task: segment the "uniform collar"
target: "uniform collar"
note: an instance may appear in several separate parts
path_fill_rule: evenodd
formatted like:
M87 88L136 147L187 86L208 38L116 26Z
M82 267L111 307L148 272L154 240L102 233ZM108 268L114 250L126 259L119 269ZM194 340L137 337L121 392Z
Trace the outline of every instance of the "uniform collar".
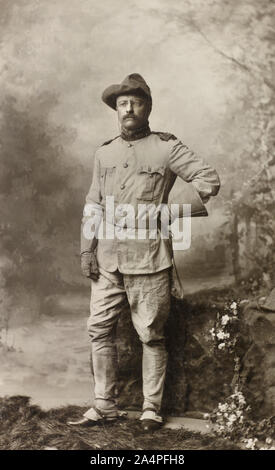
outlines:
M149 126L149 123L146 124L146 125L140 128L130 131L122 127L121 132L121 138L126 141L132 141L141 139L151 134L151 130Z

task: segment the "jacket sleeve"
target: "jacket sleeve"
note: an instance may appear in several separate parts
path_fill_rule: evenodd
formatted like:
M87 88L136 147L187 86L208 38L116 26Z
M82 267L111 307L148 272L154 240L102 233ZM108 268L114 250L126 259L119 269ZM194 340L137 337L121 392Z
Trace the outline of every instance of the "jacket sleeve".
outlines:
M181 141L177 139L170 151L168 164L171 171L188 183L191 182L199 194L203 203L207 202L211 196L215 196L218 192L220 188L220 180L216 170L208 165L203 159L199 157L185 145Z
M100 224L103 214L103 207L101 203L102 198L100 188L100 163L98 159L97 153L95 154L94 165L92 183L86 197L86 201L84 207L82 220L81 224L80 253L94 251L97 245L97 235Z

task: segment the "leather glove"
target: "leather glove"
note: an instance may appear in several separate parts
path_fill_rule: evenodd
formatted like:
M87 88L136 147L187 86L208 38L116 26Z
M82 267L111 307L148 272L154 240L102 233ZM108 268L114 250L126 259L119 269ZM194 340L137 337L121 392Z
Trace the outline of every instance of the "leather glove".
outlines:
M96 256L97 255L93 252L83 252L81 255L81 268L82 274L86 277L91 279L96 280L99 278L99 271Z

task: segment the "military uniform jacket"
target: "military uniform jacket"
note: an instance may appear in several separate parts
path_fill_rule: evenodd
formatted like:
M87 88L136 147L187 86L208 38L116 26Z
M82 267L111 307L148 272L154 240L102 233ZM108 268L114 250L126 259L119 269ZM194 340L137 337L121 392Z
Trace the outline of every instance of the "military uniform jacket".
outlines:
M83 229L89 218L91 206L102 210L104 223L110 228L109 220L114 226L119 225L118 216L107 217L106 202L106 196L113 196L115 207L120 204L129 204L137 210L139 204L159 204L168 202L168 196L178 175L183 180L193 185L203 202L207 202L210 196L216 195L219 191L220 183L217 172L200 158L172 134L153 132L145 137L132 141L123 140L120 136L102 145L95 153L93 180L86 198L82 222L81 235L81 252L96 250L98 264L110 273L117 269L121 272L127 274L141 274L157 272L171 266L173 253L171 238L161 238L159 232L155 238L138 238L136 226L133 226L134 234L133 238L116 236L111 239L95 237L88 239Z

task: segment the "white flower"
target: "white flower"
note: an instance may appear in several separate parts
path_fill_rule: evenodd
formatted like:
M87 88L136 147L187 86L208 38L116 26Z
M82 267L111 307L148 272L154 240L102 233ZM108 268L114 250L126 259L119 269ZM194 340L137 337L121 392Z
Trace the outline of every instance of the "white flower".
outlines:
M272 442L272 438L268 437L267 437L265 442L268 444L271 444Z
M222 325L226 325L230 320L230 317L227 315L223 315L221 319L221 321Z
M226 345L224 344L226 343L221 343L218 345L218 349L224 349Z
M214 338L215 336L215 331L213 327L210 331L212 337Z
M246 403L246 401L244 397L240 391L238 395L239 404L241 405L245 405Z
M227 403L223 404L219 403L218 407L221 412L225 412L228 408L228 404Z
M234 300L230 306L230 307L232 311L234 316L236 316L238 312L237 311L237 304Z
M231 337L230 336L230 334L228 333L226 333L221 330L220 329L216 335L219 340L227 338Z
M245 442L247 442L246 447L246 448L254 450L255 448L256 442L259 440L256 438L248 438L250 439L246 439Z
M219 330L216 336L217 336L218 339L224 339L225 337L225 333L221 330Z
M204 413L203 417L206 421L207 420L210 418L210 414L208 413Z
M236 421L237 418L235 414L231 414L228 419L229 421L233 423L235 421Z

